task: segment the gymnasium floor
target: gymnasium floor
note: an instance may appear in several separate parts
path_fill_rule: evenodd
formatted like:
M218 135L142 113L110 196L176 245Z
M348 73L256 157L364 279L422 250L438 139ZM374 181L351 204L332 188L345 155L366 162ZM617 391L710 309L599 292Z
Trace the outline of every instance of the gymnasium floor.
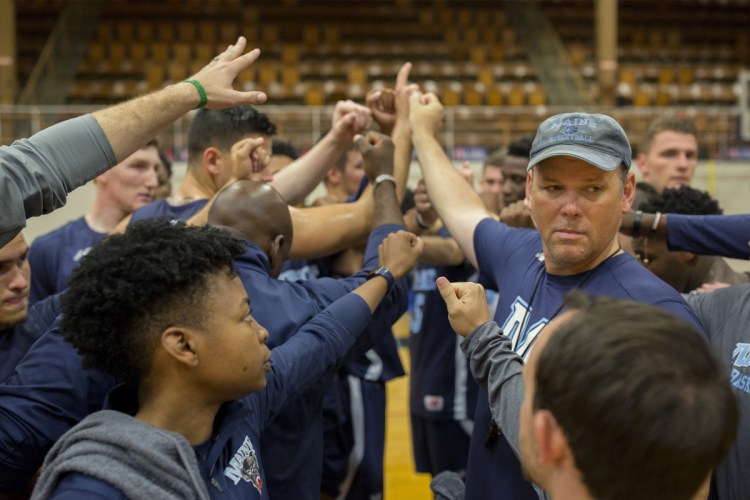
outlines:
M402 346L399 350L407 376L396 379L387 384L387 418L385 460L385 499L394 500L431 500L433 496L430 491L429 486L430 476L426 474L418 474L414 472L414 467L411 442L411 431L409 419L408 402L409 381L408 376L410 366L408 348ZM394 334L401 345L403 340L408 339L409 314L407 313L394 325Z

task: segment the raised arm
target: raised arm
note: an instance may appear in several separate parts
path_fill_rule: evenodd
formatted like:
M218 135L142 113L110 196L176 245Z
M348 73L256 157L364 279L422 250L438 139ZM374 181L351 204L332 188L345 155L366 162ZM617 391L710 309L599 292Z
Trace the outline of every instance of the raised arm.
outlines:
M435 137L443 117L443 108L436 96L430 93L422 95L416 93L410 97L410 123L412 131L412 138L422 169L425 182L433 204L439 216L472 264L477 268L477 261L473 243L474 230L481 220L491 216L486 210L484 204L477 194L463 179L453 166Z
M28 139L21 139L10 146L0 148L0 237L0 247L8 242L25 227L27 218L48 213L64 205L69 192L99 175L131 154L156 135L162 128L201 103L201 97L193 84L183 82L121 104L51 126ZM232 90L232 82L238 73L249 66L260 55L257 49L243 55L246 40L241 37L236 43L191 78L204 88L208 107L217 108L231 106L243 103L258 104L265 101L266 95L260 92L240 92Z
M335 107L331 130L305 154L275 175L271 183L278 192L282 194L289 204L295 204L302 201L323 179L327 170L352 143L355 136L369 128L371 121L371 112L367 107L357 104L352 101L339 101Z
M337 300L307 323L284 344L272 350L271 362L273 366L273 375L269 382L276 390L265 390L274 398L268 402L271 415L290 400L303 392L323 374L341 362L361 335L365 332L373 314L388 292L392 284L385 276L376 275L349 293ZM395 280L402 278L413 268L422 250L422 244L419 238L410 233L400 231L385 238L379 247L379 264L388 268ZM378 309L377 314L389 313Z
M686 251L701 255L712 255L730 258L745 259L750 258L750 215L708 215L654 214L631 211L624 215L620 231L630 236L645 236L666 239L669 249L673 251Z
M166 126L192 109L201 105L201 96L196 85L184 81L169 86L161 90L93 113L112 147L118 162L127 157L156 135ZM197 73L188 79L198 82L204 91L206 100L205 107L212 109L219 109L244 104L256 105L265 102L267 97L263 92L243 92L234 90L232 84L237 75L252 64L260 55L258 48L243 54L246 47L246 39L240 36L236 43L228 48Z
M315 207L301 208L289 207L293 225L293 239L290 251L290 258L317 258L327 256L365 241L372 225L373 211L372 187L368 187L358 201L351 203L334 204Z

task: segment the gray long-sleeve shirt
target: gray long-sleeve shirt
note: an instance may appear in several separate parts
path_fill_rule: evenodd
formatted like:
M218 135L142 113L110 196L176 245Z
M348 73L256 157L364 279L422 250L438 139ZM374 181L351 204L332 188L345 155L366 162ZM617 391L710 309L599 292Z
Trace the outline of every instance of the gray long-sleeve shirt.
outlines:
M498 325L493 321L488 321L469 334L461 343L461 349L468 358L473 378L488 391L490 408L493 419L516 454L520 459L519 434L519 417L524 395L524 388L522 379L523 359L513 351L511 340L503 334ZM548 496L538 485L531 483L541 499L548 499Z
M90 115L84 115L49 127L27 139L21 139L8 146L0 146L0 248L12 240L26 225L26 219L51 212L64 205L69 192L99 175L117 163L115 154L106 136L96 120Z

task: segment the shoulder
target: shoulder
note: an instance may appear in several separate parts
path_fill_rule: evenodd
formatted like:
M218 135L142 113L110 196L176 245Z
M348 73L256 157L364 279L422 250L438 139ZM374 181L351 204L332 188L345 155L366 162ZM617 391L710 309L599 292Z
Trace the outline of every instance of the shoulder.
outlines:
M30 247L32 249L50 249L55 247L60 239L66 238L70 235L81 231L82 227L88 228L83 217L70 221L55 229L36 238L32 243Z

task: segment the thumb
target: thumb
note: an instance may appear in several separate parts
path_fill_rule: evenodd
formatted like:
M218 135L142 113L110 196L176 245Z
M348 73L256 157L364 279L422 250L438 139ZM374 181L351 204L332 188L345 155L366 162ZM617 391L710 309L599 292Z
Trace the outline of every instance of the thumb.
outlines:
M447 306L449 311L454 305L458 303L458 299L451 284L447 278L443 277L439 277L436 281L437 286L440 293Z

